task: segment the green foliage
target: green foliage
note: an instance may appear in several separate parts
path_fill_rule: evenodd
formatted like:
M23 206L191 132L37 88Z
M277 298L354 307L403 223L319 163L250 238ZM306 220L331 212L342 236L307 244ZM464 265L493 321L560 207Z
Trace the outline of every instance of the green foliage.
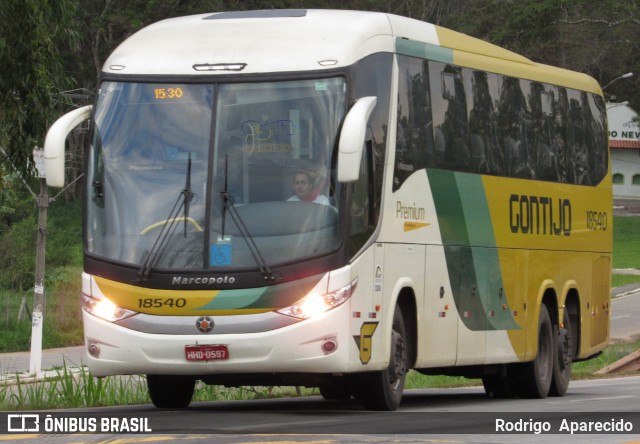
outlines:
M127 37L142 27L168 17L232 10L284 8L322 8L353 9L390 12L443 25L495 43L520 53L534 60L591 74L603 85L625 72L640 72L640 4L623 0L586 0L578 2L567 0L440 0L415 1L397 0L251 0L240 2L233 0L202 0L194 3L177 0L148 0L133 2L125 0L59 0L54 2L37 0L5 0L0 18L0 101L0 143L9 153L17 167L24 172L32 170L31 151L35 145L42 146L46 130L56 117L69 109L72 104L59 93L74 86L90 92L95 90L102 65L112 50ZM606 92L620 101L628 100L633 108L640 109L640 75L634 78L613 84ZM82 102L89 103L90 96Z
M449 25L461 31L489 41L503 47L523 54L535 59L540 59L553 39L557 37L557 24L561 11L558 0L533 0L525 2L512 0L473 0L463 15L450 17Z
M136 377L112 377L101 379L94 377L82 368L70 367L66 366L47 379L35 381L28 381L17 375L14 386L0 389L0 410L32 410L68 408L77 408L150 403L144 378Z
M1 176L0 200L0 235L10 229L13 224L23 219L34 212L35 204L35 200L28 192L27 188L15 173Z
M42 146L45 133L55 114L55 99L58 92L68 88L74 80L65 72L61 55L61 49L72 45L77 35L73 28L76 24L75 15L77 1L69 0L48 1L34 0L5 0L0 15L0 66L3 72L0 81L0 143L8 152L17 168L26 174L32 169L31 152L36 145Z
M54 269L53 276L47 275L47 284L45 285L46 299L43 330L43 349L62 347L82 344L83 336L81 310L79 304L79 298L81 282L81 266ZM32 289L25 291L12 291L6 290L0 291L0 329L2 333L0 337L0 353L29 350L31 334L30 311L33 305L34 294ZM23 297L27 302L27 311L22 319L17 319Z
M33 199L22 182L15 177L5 180L5 187L0 197L0 279L0 329L3 333L0 337L0 352L28 350L30 345L31 326L28 312L20 321L18 315L23 296L32 307L35 266L37 223L38 210ZM59 200L51 203L48 209L45 270L45 285L46 299L44 321L43 348L50 348L82 343L82 328L78 296L80 292L80 278L82 263L81 202L77 200L69 203Z
M33 198L26 190L24 185L19 180L12 180L0 199L0 249L3 253L0 257L0 288L23 291L33 287L34 279L38 211ZM56 282L55 270L60 267L82 265L82 257L81 202L77 200L69 203L62 201L54 201L48 208L48 222L46 242L46 266L48 282Z
M626 275L614 274L612 277L612 282L611 284L612 288L620 287L625 285L632 284L640 284L640 275Z
M0 257L0 288L5 288L20 291L33 287L35 263L35 230L37 226L37 222L35 214L27 216L12 226L11 230L0 236L0 249L3 253Z

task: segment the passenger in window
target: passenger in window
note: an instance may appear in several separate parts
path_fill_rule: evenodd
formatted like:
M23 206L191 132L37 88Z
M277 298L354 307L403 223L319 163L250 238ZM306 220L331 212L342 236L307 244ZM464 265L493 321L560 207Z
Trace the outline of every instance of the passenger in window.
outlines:
M320 193L319 189L315 187L315 183L311 174L305 171L299 171L294 175L292 184L294 195L289 198L288 201L302 201L315 203L325 205L330 205L329 198L325 195Z

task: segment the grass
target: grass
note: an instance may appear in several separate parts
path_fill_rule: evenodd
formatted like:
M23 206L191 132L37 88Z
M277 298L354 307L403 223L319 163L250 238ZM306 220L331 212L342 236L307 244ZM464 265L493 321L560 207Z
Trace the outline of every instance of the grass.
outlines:
M631 353L640 349L640 341L636 341L634 342L624 342L612 343L604 350L602 354L597 357L587 361L577 362L572 365L572 374L574 379L595 379L601 376L595 375L593 374L597 371L617 361Z
M613 261L612 265L614 269L624 269L631 268L640 269L640 217L617 217L614 219L613 244ZM614 274L612 277L612 287L618 287L629 284L640 283L640 275L622 275Z
M43 344L44 349L83 344L83 337L81 317L79 303L81 266L66 266L54 270L48 279L49 284L45 285L46 301L44 313ZM24 292L0 290L0 328L3 332L0 336L0 353L29 350L30 346L31 328L30 315L33 305L33 291ZM27 300L28 311L21 319L17 318L23 297Z
M640 217L615 217L613 229L613 268L635 268L640 269Z
M612 288L620 287L624 285L640 283L640 275L625 275L614 274L612 277Z

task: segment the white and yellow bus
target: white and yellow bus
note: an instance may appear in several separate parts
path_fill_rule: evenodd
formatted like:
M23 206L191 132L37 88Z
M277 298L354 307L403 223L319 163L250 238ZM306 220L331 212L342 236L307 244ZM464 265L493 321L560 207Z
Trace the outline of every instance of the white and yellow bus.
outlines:
M612 208L605 107L600 86L587 75L542 65L494 45L427 23L384 13L318 10L273 10L215 13L164 20L133 34L112 53L104 65L95 105L70 112L52 126L44 143L48 184L64 186L64 138L79 122L91 118L91 145L87 149L82 293L86 362L93 375L145 374L152 402L158 407L187 407L197 381L219 385L291 385L317 387L326 399L359 399L368 409L393 410L400 404L407 371L481 378L489 396L542 398L567 392L571 362L590 358L604 350L609 338Z

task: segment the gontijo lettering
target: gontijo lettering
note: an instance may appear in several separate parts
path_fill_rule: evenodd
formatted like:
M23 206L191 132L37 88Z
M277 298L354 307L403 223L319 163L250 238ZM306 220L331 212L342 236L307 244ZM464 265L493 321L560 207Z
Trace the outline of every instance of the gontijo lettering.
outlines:
M511 194L509 201L509 217L511 232L515 234L519 233L526 234L563 236L570 236L572 227L572 216L571 203L569 199L540 196Z

